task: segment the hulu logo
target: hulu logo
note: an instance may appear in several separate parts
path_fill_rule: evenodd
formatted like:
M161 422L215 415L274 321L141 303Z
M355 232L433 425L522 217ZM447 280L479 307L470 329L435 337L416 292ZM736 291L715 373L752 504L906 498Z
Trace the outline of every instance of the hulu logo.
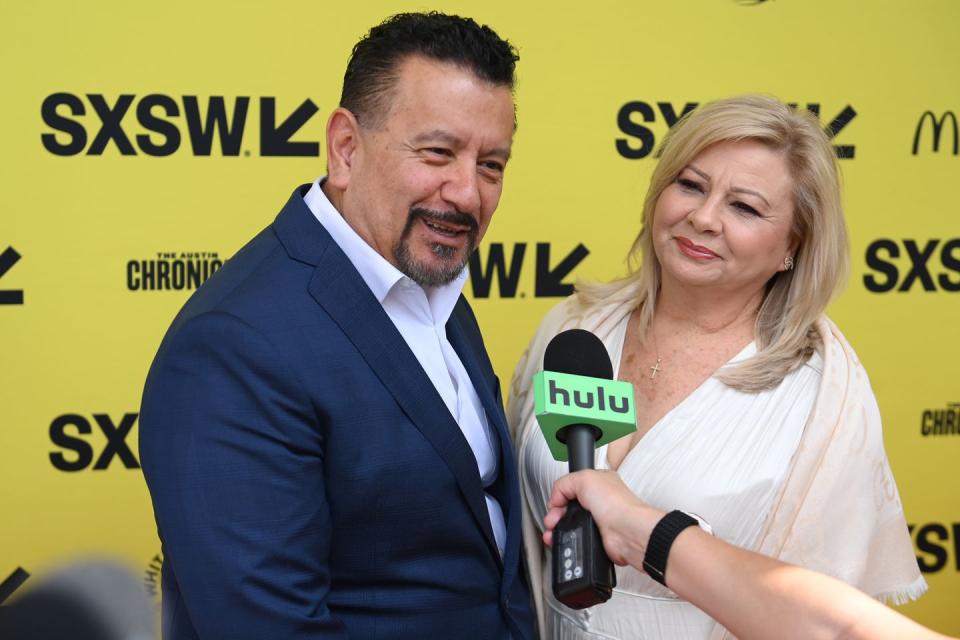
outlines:
M574 406L584 409L597 409L601 411L606 411L608 406L613 412L625 414L630 412L630 398L625 396L619 398L612 394L605 394L602 386L598 385L595 391L586 391L578 389L568 390L559 387L554 379L550 379L548 383L549 395L549 404L557 406L571 407L571 393Z
M598 447L636 430L636 422L633 384L629 382L596 378L550 371L540 371L533 378L534 400L534 411L551 453L556 460L567 461L567 447L557 436L558 431L571 424L590 425L596 427L602 434L596 443Z

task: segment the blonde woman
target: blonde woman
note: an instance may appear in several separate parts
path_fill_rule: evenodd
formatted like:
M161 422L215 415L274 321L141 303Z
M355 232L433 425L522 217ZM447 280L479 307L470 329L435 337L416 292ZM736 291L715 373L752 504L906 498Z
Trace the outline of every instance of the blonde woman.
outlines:
M517 447L525 506L527 555L543 637L576 640L599 638L723 638L726 632L708 616L641 571L628 567L617 568L618 586L610 602L579 612L557 603L550 592L549 555L540 538L553 482L566 473L566 464L553 461L532 415L531 376L541 368L544 346L559 332L576 326L593 332L603 340L612 358L617 379L633 382L637 397L638 432L596 451L596 468L614 470L635 493L655 508L693 512L724 541L840 578L875 597L901 602L919 596L927 587L916 565L899 497L883 447L879 411L866 374L850 345L823 311L847 276L849 259L836 162L831 145L815 120L770 97L743 96L707 104L682 119L667 137L644 204L642 228L630 255L637 267L622 281L584 286L548 314L515 371L508 414Z

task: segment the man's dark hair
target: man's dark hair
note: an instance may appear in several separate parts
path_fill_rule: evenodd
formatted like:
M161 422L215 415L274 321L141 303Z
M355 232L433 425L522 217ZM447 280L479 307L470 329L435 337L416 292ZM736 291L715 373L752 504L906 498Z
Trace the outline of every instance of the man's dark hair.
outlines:
M397 78L399 65L407 56L420 55L438 61L455 64L471 71L479 78L496 85L506 86L513 90L515 64L519 57L513 45L501 38L490 27L478 25L473 19L433 12L425 13L403 13L392 16L374 28L354 46L345 74L340 106L350 110L364 127L378 128L389 109L389 98Z

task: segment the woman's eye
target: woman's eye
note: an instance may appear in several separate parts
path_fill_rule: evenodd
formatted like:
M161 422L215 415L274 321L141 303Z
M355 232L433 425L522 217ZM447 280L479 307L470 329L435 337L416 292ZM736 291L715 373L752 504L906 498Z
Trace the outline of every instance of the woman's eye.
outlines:
M736 201L731 205L735 208L745 213L752 215L759 216L759 212L753 207L745 203L740 201Z
M700 184L693 180L685 178L678 178L677 182L682 188L693 191L702 192L702 188Z

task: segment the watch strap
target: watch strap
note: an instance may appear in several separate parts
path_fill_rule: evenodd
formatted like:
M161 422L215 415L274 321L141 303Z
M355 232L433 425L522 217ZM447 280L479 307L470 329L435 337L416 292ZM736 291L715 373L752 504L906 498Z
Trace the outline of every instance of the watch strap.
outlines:
M699 526L698 520L679 510L674 510L665 515L653 528L647 546L643 562L643 568L650 577L666 587L665 576L669 551L676 537L686 528L692 526Z

